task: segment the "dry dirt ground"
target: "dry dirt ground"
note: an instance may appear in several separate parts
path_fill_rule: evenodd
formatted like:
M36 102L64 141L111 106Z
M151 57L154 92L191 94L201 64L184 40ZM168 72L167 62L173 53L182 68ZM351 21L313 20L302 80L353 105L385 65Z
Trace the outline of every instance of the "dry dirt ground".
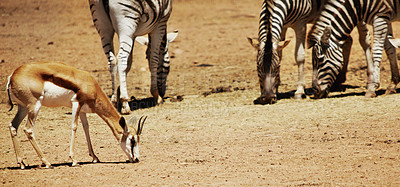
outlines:
M180 35L169 47L173 56L168 83L167 100L163 105L147 108L143 105L137 105L132 116L149 116L143 131L141 146L141 159L139 163L125 163L126 157L103 121L97 115L89 115L93 145L101 163L91 164L83 131L79 126L76 138L76 154L81 166L71 167L68 159L70 132L70 110L66 108L51 109L42 108L35 127L36 136L48 160L54 165L54 169L40 168L40 161L22 131L19 131L24 158L29 167L21 171L17 166L8 127L17 110L10 112L5 91L7 76L21 64L37 61L60 61L91 72L106 93L111 94L111 85L105 56L102 50L99 37L93 25L87 1L19 0L1 0L0 5L0 102L0 118L3 123L0 129L0 185L5 186L117 186L162 186L201 186L205 185L226 186L240 185L253 186L263 185L282 186L400 186L400 101L399 94L386 96L382 94L390 81L389 65L385 55L382 62L381 89L377 98L367 99L363 97L366 83L366 73L364 56L358 41L357 33L353 33L354 43L351 54L346 91L331 93L329 98L319 100L311 99L295 100L291 98L296 88L297 70L293 56L294 41L285 50L281 70L282 83L280 99L277 104L261 106L252 103L259 95L256 73L255 50L247 43L246 36L257 36L258 17L262 1L246 0L175 0L173 13L168 26L168 31L179 30ZM128 92L139 100L150 97L149 88L150 78L144 54L146 48L137 44L134 51L134 64L128 79ZM307 88L311 87L311 69L310 50L307 50L306 69ZM400 25L396 23L394 27L395 35L400 37ZM290 29L286 38L294 40L294 33ZM225 88L224 93L211 93L218 88ZM178 96L184 99L179 102L174 101Z

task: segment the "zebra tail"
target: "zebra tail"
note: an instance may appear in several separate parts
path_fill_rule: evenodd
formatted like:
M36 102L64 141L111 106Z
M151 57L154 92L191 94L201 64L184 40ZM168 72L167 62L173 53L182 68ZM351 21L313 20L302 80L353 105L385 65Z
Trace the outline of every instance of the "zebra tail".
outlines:
M9 104L11 108L8 110L11 111L13 109L14 105L11 99L10 86L10 84L11 74L8 78L7 88L7 92L9 100Z
M102 3L105 11L110 21L111 21L109 7L109 0L102 0Z

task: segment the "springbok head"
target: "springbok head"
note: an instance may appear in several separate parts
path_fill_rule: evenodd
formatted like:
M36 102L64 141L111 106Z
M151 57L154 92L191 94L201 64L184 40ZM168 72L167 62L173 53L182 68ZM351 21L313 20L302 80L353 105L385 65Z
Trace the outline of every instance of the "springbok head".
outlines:
M130 118L127 125L126 122L124 118L122 116L119 123L124 129L124 131L120 144L121 147L129 158L129 162L139 162L139 156L140 158L139 150L140 136L142 132L143 126L148 116L144 117L142 116L137 124L137 129L136 129L132 126L131 125L135 124L137 120L136 117L132 117L131 120ZM130 126L132 127L127 127ZM134 130L129 130L132 129Z

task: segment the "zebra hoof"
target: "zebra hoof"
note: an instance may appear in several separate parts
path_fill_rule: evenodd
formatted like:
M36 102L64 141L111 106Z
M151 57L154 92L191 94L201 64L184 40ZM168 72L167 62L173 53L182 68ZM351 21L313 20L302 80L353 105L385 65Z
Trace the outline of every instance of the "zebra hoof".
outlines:
M372 98L376 97L376 93L375 92L367 91L365 95L366 98Z
M388 87L386 91L385 92L386 95L394 94L397 93L395 89L391 87Z
M129 115L131 111L130 108L128 101L124 101L122 102L121 113L123 115Z
M298 100L306 98L306 95L303 93L295 93L294 98L294 99Z

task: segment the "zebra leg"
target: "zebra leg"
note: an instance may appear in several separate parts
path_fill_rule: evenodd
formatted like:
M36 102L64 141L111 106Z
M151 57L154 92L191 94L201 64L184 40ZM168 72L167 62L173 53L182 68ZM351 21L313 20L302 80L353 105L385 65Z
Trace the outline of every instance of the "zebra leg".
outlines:
M117 58L118 58L118 71L120 83L120 99L119 97L122 106L121 111L122 114L129 114L130 110L129 103L128 104L129 98L127 88L127 84L126 80L127 78L127 74L130 69L132 61L130 61L129 55L130 57L133 47L133 39L129 36L133 35L120 33L119 36L120 46Z
M161 103L162 101L161 95L160 95L157 82L158 82L158 71L161 64L162 67L163 60L161 54L161 46L163 39L166 34L166 25L165 23L157 26L155 30L154 30L149 34L151 39L149 47L150 47L149 66L149 67L151 74L151 86L150 90L155 102L157 103Z
M373 66L372 67L368 67L368 72L367 91L365 95L365 97L369 98L372 97L376 97L376 93L375 92L378 87L379 87L380 83L380 63L382 58L382 54L387 33L388 29L388 23L387 19L380 17L375 19L372 25L373 25L374 36L373 37L374 39L372 47Z
M167 79L170 69L170 57L168 51L168 47L167 34L165 33L162 40L160 48L161 57L160 59L161 63L158 65L157 76L157 86L160 97L163 98L165 94L167 85L166 86Z
M115 32L112 24L107 12L106 11L102 2L100 1L94 1L90 0L89 2L93 20L95 26L98 33L101 38L101 42L103 47L103 50L107 58L108 62L109 71L111 75L112 85L112 93L111 100L115 107L117 106L117 88L116 90L117 84L116 80L117 68L117 60L114 54L114 47L113 42L114 32Z
M294 96L295 99L301 99L306 96L305 95L304 89L305 85L304 66L305 60L305 48L306 28L306 23L302 23L297 26L295 30L296 36L296 38L295 59L298 67L298 84L297 89Z
M399 71L397 62L396 49L389 41L388 39L393 38L393 34L392 27L391 23L389 23L387 35L384 46L387 56L390 62L391 71L392 75L391 83L390 84L386 90L385 94L392 94L396 93L396 87L399 82L400 77L399 75Z
M352 37L350 36L346 39L342 49L343 51L343 65L341 70L337 76L337 77L331 88L331 91L336 90L341 90L341 84L345 82L346 80L346 76L348 65L351 49L351 48L353 41Z
M359 41L365 53L367 63L367 67L373 67L373 63L371 51L371 39L370 34L366 25L364 22L362 22L357 25L357 29L359 33Z

